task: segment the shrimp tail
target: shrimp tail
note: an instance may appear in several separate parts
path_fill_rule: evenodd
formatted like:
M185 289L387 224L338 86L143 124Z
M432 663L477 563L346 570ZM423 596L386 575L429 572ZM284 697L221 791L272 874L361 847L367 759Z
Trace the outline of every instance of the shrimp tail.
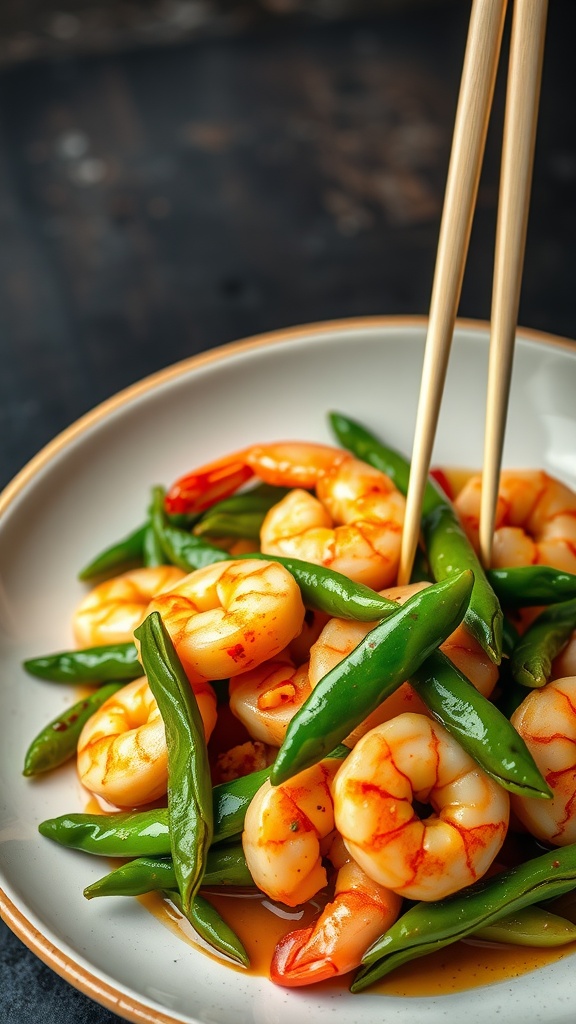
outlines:
M358 882L359 870L356 864L351 869L346 865L339 873L337 888L344 881L344 885L314 923L306 928L290 932L280 940L275 949L270 970L271 981L285 987L299 987L317 983L348 973L359 966L367 949L397 919L402 899L396 894L374 883L365 876ZM350 884L350 869L354 876Z
M254 475L254 470L246 463L246 452L239 452L204 466L179 478L170 488L165 499L165 509L168 514L198 513L204 511L216 502L230 496L243 484Z
M346 452L330 446L306 442L279 442L267 445L254 445L205 465L179 478L170 488L165 499L165 509L170 514L194 513L203 511L219 500L229 496L255 474L264 482L279 486L313 488L320 477L351 456Z
M270 969L270 977L275 984L287 987L300 987L327 980L337 975L339 971L330 956L315 950L314 934L315 930L314 925L306 929L296 930L285 935L276 946Z

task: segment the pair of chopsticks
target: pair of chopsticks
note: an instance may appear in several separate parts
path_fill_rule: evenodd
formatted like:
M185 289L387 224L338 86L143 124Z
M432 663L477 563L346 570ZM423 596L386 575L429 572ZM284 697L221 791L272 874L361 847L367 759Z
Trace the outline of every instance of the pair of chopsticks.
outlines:
M440 229L417 414L399 569L399 583L408 583L419 539L421 513L464 272L500 52L507 0L473 0ZM548 0L515 0L511 33L495 250L480 520L480 555L486 568L490 562L523 267Z

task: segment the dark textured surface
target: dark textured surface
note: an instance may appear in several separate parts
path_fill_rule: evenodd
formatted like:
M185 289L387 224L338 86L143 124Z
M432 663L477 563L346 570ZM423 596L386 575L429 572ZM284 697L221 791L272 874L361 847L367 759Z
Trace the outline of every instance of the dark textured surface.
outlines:
M174 46L56 57L6 67L0 75L0 486L6 483L45 442L92 406L142 376L189 355L236 338L292 324L366 314L426 313L469 5L448 3L359 20L284 22ZM551 9L521 317L522 324L576 337L574 294L576 146L572 3L556 0ZM109 1024L117 1018L68 987L0 924L0 1023ZM489 316L502 92L500 82L461 305L462 316Z

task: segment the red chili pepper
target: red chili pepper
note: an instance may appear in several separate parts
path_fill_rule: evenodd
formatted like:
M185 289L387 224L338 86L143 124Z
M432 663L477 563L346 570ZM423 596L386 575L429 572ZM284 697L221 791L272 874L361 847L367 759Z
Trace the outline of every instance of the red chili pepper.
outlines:
M431 469L429 474L441 488L449 499L453 500L455 496L453 487L445 473L441 468L436 467Z

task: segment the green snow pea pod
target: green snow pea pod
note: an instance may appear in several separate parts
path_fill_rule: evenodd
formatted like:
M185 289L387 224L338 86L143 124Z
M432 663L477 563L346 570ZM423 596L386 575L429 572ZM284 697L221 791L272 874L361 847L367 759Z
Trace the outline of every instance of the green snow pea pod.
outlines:
M164 807L139 811L118 812L99 814L73 812L42 821L38 827L41 834L62 846L105 857L134 858L145 856L167 856L171 853L168 809ZM270 776L271 768L266 768L235 780L217 785L212 789L213 827L213 844L217 844L241 833L247 808L258 789ZM340 746L327 755L342 759L349 753L348 748Z
M49 771L63 764L76 754L78 738L85 723L98 708L125 684L119 683L110 683L101 687L93 694L79 701L58 716L42 729L29 746L25 756L23 774L28 777Z
M210 535L216 537L238 537L258 540L260 536L260 528L267 512L288 493L288 489L264 483L246 492L232 496L217 503L204 513L194 528L194 533L198 536Z
M101 684L105 682L119 681L128 682L141 676L143 671L134 642L127 642L118 644L104 645L87 648L59 652L26 660L22 665L30 675L50 681L72 684Z
M143 564L143 555L147 532L149 527L149 523L144 523L126 536L108 547L92 559L78 574L78 578L83 581L89 581L96 577L117 574L134 565Z
M84 896L88 899L103 896L137 896L153 891L177 889L176 877L171 857L139 857L113 870L84 889ZM208 852L202 886L250 886L254 884L246 863L241 843L212 846Z
M486 576L503 605L511 607L525 607L545 605L576 598L576 575L545 565L529 565L487 570Z
M469 601L473 582L473 574L467 571L420 591L373 628L351 653L323 677L291 721L271 772L271 782L276 785L321 760L405 680L409 677L431 652L439 646L461 621Z
M167 856L171 851L167 808L156 808L151 810L120 812L105 814L77 813L66 814L40 822L39 828L40 834L64 846L101 856L126 858L145 856ZM260 786L269 778L270 772L268 768L230 782L217 785L212 789L213 843L218 843L242 832L247 807Z
M363 957L363 966L357 974L350 991L359 992L406 962L425 955L472 934L526 907L560 895L576 887L576 843L549 852L515 867L479 881L455 894L437 902L415 904L379 939L370 948Z
M115 812L107 814L75 813L65 814L42 821L38 827L40 834L65 847L107 857L168 856L171 850L167 808L157 808L152 810L140 811Z
M208 849L212 840L213 826L212 786L203 723L192 688L180 662L171 639L158 612L152 612L134 632L141 645L141 658L150 687L158 705L165 727L168 756L168 803L171 849L180 894L185 914L189 912L192 901L201 883Z
M493 661L499 665L502 652L502 613L498 599L474 550L452 506L433 482L429 481L425 489L422 514L422 527L428 559L434 578L439 581L463 570L470 569L474 572L474 587L464 622ZM403 494L407 493L410 468L409 462L397 452L385 446L360 424L336 412L332 412L329 417L331 426L339 442L356 456L388 475Z
M550 798L552 794L525 743L504 715L491 701L486 699L440 650L432 652L424 662L411 673L410 682L432 714L458 741L460 745L482 768L487 774L507 790L528 797Z
M548 606L530 625L514 646L511 657L511 669L514 680L525 687L536 688L544 686L551 676L553 660L569 640L576 627L576 598Z
M397 602L387 599L363 584L354 582L347 577L333 570L297 559L259 553L254 553L244 557L279 562L292 574L300 589L303 601L306 606L326 613L333 617L369 622L385 617L398 609Z
M222 918L214 906L204 897L198 894L194 897L188 910L186 911L179 893L168 890L165 894L184 915L203 939L214 948L236 962L247 968L250 964L249 958L243 945L237 935Z
M173 523L164 508L165 490L160 487L154 487L153 492L151 510L151 522L158 543L164 554L166 562L177 566L187 572L191 572L204 566L219 561L228 560L231 556L222 549L210 544L201 537Z
M557 947L576 941L576 924L558 915L537 906L528 906L477 930L474 934L474 938L492 942L541 948Z
M151 523L147 527L145 532L143 546L142 557L143 567L154 567L166 564L166 557L157 535Z

